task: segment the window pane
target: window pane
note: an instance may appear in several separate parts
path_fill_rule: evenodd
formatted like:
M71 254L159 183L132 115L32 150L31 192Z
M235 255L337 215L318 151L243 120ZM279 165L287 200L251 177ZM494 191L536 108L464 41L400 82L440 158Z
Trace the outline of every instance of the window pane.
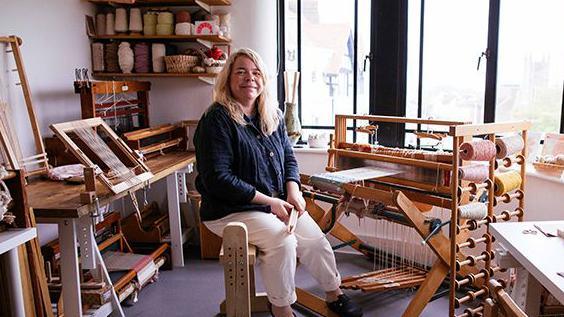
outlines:
M324 125L329 126L334 124L334 114L339 113L349 114L353 112L353 68L354 0L325 0L321 1L311 0L302 0L302 44L301 48L302 68L301 80L302 86L302 125Z
M370 65L367 59L365 68L364 65L365 58L370 52L370 28L371 18L370 20L371 5L370 1L358 1L358 32L357 55L357 61L358 65L357 74L357 114L369 114L369 93Z
M499 47L496 110L496 121L507 121L527 119L533 122L533 130L547 132L559 132L562 104L562 93L564 78L564 42L561 37L564 29L564 20L561 16L564 12L564 1L558 0L540 0L534 1L515 0L502 3L500 15Z
M479 71L476 70L478 58L487 45L488 9L488 0L430 0L425 1L424 34L422 117L447 120L468 121L476 123L483 122L485 79L486 62L482 60ZM414 45L407 48L414 49Z

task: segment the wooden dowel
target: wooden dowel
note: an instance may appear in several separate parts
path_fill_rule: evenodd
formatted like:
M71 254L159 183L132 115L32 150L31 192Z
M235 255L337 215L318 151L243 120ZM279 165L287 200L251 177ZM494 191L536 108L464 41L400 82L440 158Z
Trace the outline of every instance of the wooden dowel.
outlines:
M472 237L468 238L465 242L457 244L457 252L460 252L461 249L467 247L471 248L475 248L476 247L478 243L487 242L491 241L491 237L490 235L486 233L480 238L474 238Z
M465 260L463 261L456 261L456 271L460 271L461 267L467 265L471 266L475 266L476 265L478 261L488 261L492 259L493 259L493 252L490 252L484 251L478 256L467 256Z
M525 162L525 158L521 153L513 158L511 157L506 157L502 159L502 162L505 167L509 167L514 163L521 165Z
M480 290L476 291L471 291L467 292L467 295L461 298L456 298L455 301L455 308L459 308L462 304L468 301L474 300L480 296L489 294L488 293L488 291L487 287L482 287Z

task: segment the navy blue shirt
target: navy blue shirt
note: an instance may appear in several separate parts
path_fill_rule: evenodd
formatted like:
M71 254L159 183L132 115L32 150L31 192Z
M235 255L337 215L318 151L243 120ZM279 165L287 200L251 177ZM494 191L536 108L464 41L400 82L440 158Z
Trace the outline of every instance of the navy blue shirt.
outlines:
M286 182L293 181L299 184L299 169L290 143L287 136L283 118L280 114L280 124L271 136L265 136L261 131L258 125L259 121L258 115L251 119L245 116L248 125L241 125L231 119L226 109L218 104L214 104L204 114L200 120L194 136L194 142L196 150L196 159L199 173L196 179L196 186L202 197L200 212L201 219L205 221L220 219L232 213L251 210L256 211L271 212L270 206L250 203L257 191L269 196L275 196L282 199L286 199L285 186Z

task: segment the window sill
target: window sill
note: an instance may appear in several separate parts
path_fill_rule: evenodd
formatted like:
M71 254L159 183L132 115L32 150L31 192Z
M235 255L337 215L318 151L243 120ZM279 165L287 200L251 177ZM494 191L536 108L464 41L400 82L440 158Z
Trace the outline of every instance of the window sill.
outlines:
M328 147L324 148L310 148L309 146L305 145L301 146L303 147L293 147L294 154L295 153L299 153L318 154L327 154L328 152Z

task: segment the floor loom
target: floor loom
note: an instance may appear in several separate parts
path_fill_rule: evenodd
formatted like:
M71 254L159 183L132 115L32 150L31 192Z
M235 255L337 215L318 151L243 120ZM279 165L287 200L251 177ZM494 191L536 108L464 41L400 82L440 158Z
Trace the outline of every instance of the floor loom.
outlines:
M493 264L492 236L488 232L488 224L497 221L508 221L515 217L521 222L524 211L524 196L526 145L527 130L531 124L525 122L499 123L472 125L459 122L371 116L336 115L335 134L329 153L327 171L336 171L365 166L374 166L378 168L400 170L400 174L352 182L337 182L336 190L328 194L340 200L332 214L336 218L356 205L360 215L394 222L413 227L430 248L437 258L428 271L415 260L407 261L400 256L384 254L392 265L382 270L344 279L343 286L366 291L382 291L420 285L419 290L402 316L418 316L443 282L449 275L449 316L455 316L455 309L476 299L484 302L473 308L467 308L461 316L477 316L483 313L485 300L491 297L485 282L502 269ZM372 125L379 123L411 124L441 126L452 138L453 152L434 152L421 150L395 149L367 144L347 143L347 120L368 122ZM349 245L366 254L370 254L370 248L353 234L329 216L322 208L309 204L308 209L323 228L325 223L333 221L335 225L329 229L330 233L343 241L354 241ZM480 179L467 180L470 174L466 167L474 160L482 160L485 167L480 169ZM449 210L446 221L432 217L425 213L429 205ZM518 165L517 181L508 182L507 174L497 167ZM494 206L509 202L518 199L519 206L514 210L504 210L498 214L494 214ZM303 183L322 188L306 176L301 178ZM456 290L469 289L464 297L456 298ZM450 223L449 235L444 234L440 228ZM479 150L481 157L473 157L468 150ZM482 250L479 255L464 255L468 251ZM472 141L472 137L485 137L487 141ZM508 133L512 136L500 138L495 135ZM486 148L478 148L477 144L487 144ZM472 237L481 232L480 238ZM316 189L312 195L319 195Z

